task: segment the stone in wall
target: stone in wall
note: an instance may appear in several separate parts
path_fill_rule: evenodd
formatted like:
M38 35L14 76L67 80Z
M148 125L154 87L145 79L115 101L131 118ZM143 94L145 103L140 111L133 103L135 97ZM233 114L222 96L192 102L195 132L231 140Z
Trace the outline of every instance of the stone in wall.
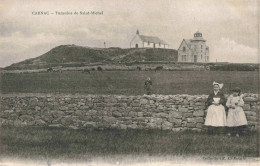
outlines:
M167 121L164 121L162 124L162 129L165 130L171 130L173 128L173 124Z
M193 116L198 117L204 116L204 112L205 114L204 110L198 110L193 112Z
M182 112L174 111L170 111L169 114L169 118L174 118L181 119L182 117Z

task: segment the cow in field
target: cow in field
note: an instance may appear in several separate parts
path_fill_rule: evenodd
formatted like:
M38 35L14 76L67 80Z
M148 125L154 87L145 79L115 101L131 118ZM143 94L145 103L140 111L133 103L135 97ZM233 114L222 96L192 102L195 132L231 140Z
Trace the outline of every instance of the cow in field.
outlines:
M50 66L47 70L47 72L53 72L53 68L51 67Z
M159 66L155 68L155 72L163 69L163 66Z
M98 66L100 67L97 67L97 70L103 72L103 71L102 67Z
M83 69L84 70L81 72L86 73L90 74L90 70L88 69Z

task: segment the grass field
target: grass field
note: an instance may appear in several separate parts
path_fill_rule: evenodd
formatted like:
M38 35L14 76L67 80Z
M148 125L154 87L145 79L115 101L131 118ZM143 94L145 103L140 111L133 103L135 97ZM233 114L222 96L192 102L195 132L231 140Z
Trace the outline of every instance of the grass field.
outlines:
M152 130L84 130L80 130L49 128L2 128L0 137L1 149L1 155L24 157L44 157L57 158L61 157L70 158L81 158L85 156L96 156L128 154L137 155L180 155L218 156L232 156L255 157L258 155L257 148L257 133L249 133L245 136L235 137L229 137L225 135L213 135L209 136L205 133L200 133L188 131L175 133L170 131Z
M67 72L59 73L55 72L51 73L44 72L40 73L2 73L1 80L1 89L2 93L71 93L94 94L114 94L137 95L142 95L145 93L144 84L145 79L149 76L153 82L153 94L208 94L212 89L212 82L215 81L221 82L225 84L223 90L224 92L228 93L231 87L239 86L243 92L258 93L258 72L234 71L230 72L224 71L156 71L158 72L150 71L106 71L102 72L94 71L89 74L83 73L79 71L65 71Z

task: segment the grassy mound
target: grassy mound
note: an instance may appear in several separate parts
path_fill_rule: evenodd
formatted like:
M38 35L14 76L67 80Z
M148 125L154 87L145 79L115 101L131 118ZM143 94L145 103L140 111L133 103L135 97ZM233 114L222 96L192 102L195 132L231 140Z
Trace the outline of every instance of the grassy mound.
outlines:
M126 62L149 61L177 61L177 51L172 49L145 49L147 48L139 49L132 48L130 49L123 49L115 47L109 48L95 48L85 47L73 45L62 45L52 49L46 53L38 57L26 60L9 66L4 69L9 70L14 70L35 69L44 68L57 66L70 67L77 67L84 66L91 63L116 63Z

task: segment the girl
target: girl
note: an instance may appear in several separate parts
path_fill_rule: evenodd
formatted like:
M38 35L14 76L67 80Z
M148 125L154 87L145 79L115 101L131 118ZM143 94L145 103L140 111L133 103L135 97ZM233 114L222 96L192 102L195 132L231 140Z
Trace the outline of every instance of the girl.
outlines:
M229 109L227 119L227 126L229 127L229 131L231 132L228 133L229 137L232 133L233 136L235 133L238 138L240 133L241 134L242 129L246 124L247 126L247 122L245 114L242 108L243 105L244 107L244 102L242 98L242 96L240 96L240 92L241 92L240 88L237 87L232 90L232 94L229 96L226 104Z
M151 77L147 77L147 81L146 79L145 84L146 93L147 95L151 95L152 89L152 82L150 78Z
M219 130L222 127L226 126L226 119L225 106L224 108L226 101L224 95L221 91L220 93L220 89L222 89L223 85L216 82L213 82L213 92L209 95L207 100L205 104L206 104L207 114L205 121L205 126L208 126L208 133L211 134L215 131Z

